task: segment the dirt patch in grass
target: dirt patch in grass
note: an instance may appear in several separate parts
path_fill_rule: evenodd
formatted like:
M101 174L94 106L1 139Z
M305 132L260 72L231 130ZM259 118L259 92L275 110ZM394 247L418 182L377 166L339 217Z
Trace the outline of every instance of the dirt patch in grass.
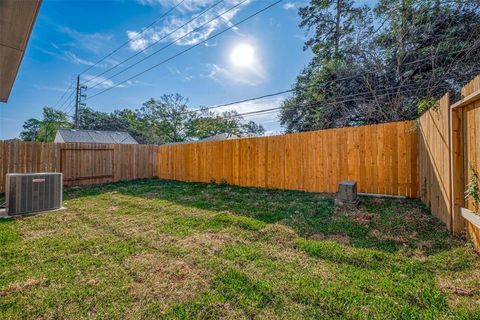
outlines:
M473 308L480 310L480 269L477 265L477 268L473 267L461 272L448 272L441 274L438 278L439 287L447 296L449 305L453 307L461 306L466 304Z
M193 297L205 287L208 283L210 276L207 271L198 267L192 265L182 260L168 258L164 256L160 256L150 253L131 256L126 262L126 266L137 275L135 280L130 289L133 296L144 301L154 301L166 307L169 303L183 301Z
M416 236L416 233L406 234L405 235L405 232L400 233L403 235L396 235L386 234L378 229L374 229L369 232L369 235L381 241L394 241L395 243L400 245L408 243L410 240Z
M28 279L22 282L14 282L9 284L9 285L2 289L0 289L0 297L6 296L8 294L17 292L21 292L35 286L38 286L44 283L45 279Z
M204 233L196 233L192 235L179 240L177 245L184 248L201 252L205 254L218 252L222 246L231 243L238 241L234 239L235 238L225 232L220 232L216 233L210 232Z

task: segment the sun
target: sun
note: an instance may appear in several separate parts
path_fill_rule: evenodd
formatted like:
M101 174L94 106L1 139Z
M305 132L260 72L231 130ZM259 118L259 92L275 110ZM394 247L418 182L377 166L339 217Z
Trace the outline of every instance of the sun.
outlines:
M230 57L231 61L234 66L242 68L250 68L254 66L255 60L255 51L254 47L249 44L242 43L235 46L231 52Z

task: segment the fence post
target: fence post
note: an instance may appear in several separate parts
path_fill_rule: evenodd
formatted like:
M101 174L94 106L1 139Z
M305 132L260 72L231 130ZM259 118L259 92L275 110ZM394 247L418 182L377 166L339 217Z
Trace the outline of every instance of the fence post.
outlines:
M461 215L460 210L461 207L465 206L465 177L464 154L464 137L465 131L463 127L464 125L464 113L463 108L450 108L450 137L451 151L450 155L451 169L450 173L451 175L451 214L452 222L451 224L453 233L461 233L465 227L465 222Z

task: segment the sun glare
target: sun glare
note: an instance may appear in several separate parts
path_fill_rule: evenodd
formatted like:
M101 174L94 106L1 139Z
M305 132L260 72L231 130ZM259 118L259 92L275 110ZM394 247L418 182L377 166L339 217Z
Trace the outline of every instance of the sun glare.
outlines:
M231 62L237 67L246 68L254 67L253 66L255 62L255 48L248 44L237 44L233 49L230 55Z

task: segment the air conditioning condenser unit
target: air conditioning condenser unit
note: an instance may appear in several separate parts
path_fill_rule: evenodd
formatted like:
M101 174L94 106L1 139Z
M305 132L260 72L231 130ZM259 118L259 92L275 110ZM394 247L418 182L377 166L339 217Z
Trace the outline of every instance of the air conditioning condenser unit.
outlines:
M48 210L60 209L62 205L63 178L62 173L10 173L6 175L6 208L8 216L19 215Z

